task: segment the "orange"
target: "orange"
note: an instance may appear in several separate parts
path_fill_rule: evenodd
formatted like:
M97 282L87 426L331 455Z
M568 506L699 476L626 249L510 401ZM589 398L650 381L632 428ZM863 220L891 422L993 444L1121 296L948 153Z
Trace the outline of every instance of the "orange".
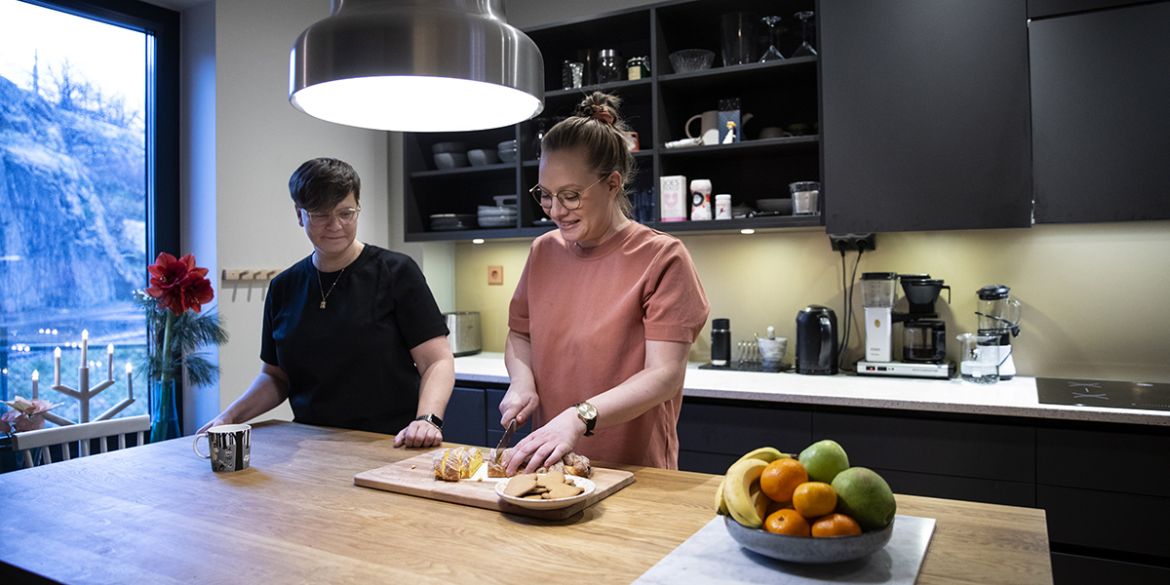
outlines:
M777 511L768 516L765 521L765 530L771 533L802 537L810 537L810 527L806 519L794 509L789 508L785 508Z
M793 493L797 486L808 481L809 477L807 471L799 461L789 458L784 458L771 462L765 469L760 479L760 487L771 500L778 502L787 502L791 500Z
M819 518L814 521L811 527L811 533L814 538L848 536L856 536L862 533L860 526L854 519L844 514L834 513Z
M811 519L831 513L835 510L837 503L837 495L831 485L823 482L806 482L798 485L793 494L792 500L794 508L807 519Z

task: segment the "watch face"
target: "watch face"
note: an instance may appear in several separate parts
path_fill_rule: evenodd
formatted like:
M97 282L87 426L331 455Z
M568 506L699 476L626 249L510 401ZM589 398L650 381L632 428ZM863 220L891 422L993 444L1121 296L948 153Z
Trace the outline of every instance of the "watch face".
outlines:
M586 402L584 402L577 405L578 413L584 418L588 419L592 419L596 418L597 414L596 408L593 405Z

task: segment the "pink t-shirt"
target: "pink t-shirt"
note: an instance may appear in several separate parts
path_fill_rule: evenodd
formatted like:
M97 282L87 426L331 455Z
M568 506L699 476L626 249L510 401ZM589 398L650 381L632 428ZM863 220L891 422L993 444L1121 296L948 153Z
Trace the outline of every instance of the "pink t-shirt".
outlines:
M536 238L510 305L509 326L512 332L529 337L532 348L532 368L540 401L534 422L538 427L571 406L609 390L644 369L646 340L693 343L709 314L708 302L688 251L678 239L632 221L602 245L584 249L565 241L557 230ZM677 423L682 402L681 383L671 398L630 421L581 438L575 450L588 457L607 461L675 469L678 461Z

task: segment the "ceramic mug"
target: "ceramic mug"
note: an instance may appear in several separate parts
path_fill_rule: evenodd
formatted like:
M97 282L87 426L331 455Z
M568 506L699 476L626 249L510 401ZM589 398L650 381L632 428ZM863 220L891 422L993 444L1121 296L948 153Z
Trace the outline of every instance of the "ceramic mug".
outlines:
M706 145L710 145L717 144L719 139L718 118L718 110L709 110L695 115L688 119L684 127L685 132L687 137L693 139L700 139L701 144ZM700 120L700 132L698 136L692 134L691 130L692 124L696 120Z
M194 439L193 448L196 455L205 459L210 459L212 470L216 472L229 472L238 471L248 468L250 461L250 434L251 426L247 424L228 424L213 426L203 433L197 434ZM199 440L204 437L208 439L209 453L205 455L199 451Z

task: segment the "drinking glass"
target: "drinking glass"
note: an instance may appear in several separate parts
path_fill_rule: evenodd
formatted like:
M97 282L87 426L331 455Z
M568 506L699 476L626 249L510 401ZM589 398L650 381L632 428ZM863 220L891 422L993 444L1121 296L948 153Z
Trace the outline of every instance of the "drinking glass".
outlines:
M723 66L741 65L755 62L757 40L756 35L756 28L759 18L751 13L739 12L734 12L721 15L722 49Z
M776 46L776 41L777 25L781 22L781 17L777 16L764 16L761 20L768 28L769 47L760 58L759 63L779 60L783 60L784 57Z
M810 23L814 16L814 11L803 11L795 13L795 17L801 21L802 43L790 57L815 56L818 54L816 50L809 41Z

